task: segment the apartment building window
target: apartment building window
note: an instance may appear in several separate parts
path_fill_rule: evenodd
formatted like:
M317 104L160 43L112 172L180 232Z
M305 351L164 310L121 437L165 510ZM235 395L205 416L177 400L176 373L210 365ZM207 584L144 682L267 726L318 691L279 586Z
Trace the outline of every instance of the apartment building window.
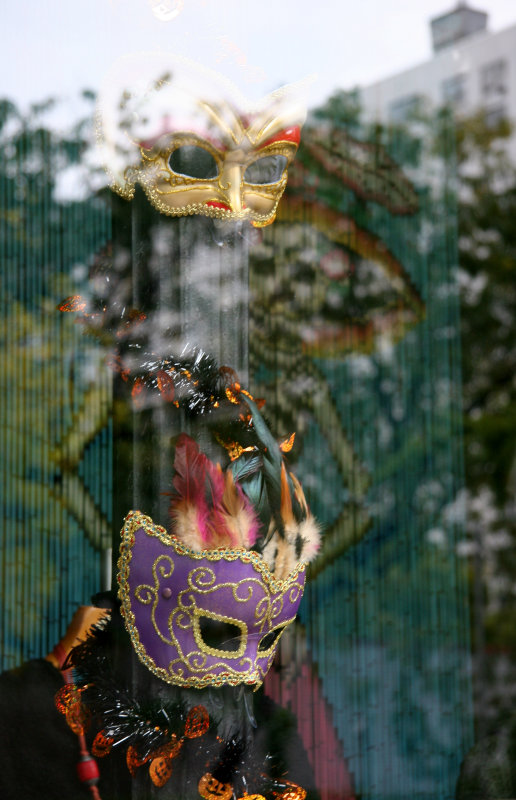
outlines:
M481 88L481 94L484 102L488 102L503 97L507 92L507 62L503 59L499 59L488 63L482 67L480 72Z
M389 108L389 118L392 123L400 123L404 122L415 114L421 108L423 99L421 95L417 94L409 94L411 95L406 95L390 103Z
M507 119L508 115L507 108L503 105L496 105L486 109L485 116L485 121L487 127L492 129L499 125L502 120Z
M443 104L457 108L463 105L466 99L466 90L467 76L464 74L458 74L444 80L441 87Z

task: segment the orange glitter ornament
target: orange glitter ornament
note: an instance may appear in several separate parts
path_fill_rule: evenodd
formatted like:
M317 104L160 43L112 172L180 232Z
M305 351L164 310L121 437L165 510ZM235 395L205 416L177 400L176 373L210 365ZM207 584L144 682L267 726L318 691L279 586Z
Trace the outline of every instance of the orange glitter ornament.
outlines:
M184 738L178 738L176 734L172 734L171 740L167 743L156 750L150 755L154 759L160 757L171 759L175 758L181 750L184 742Z
M67 709L66 714L66 721L71 730L78 736L83 735L90 725L91 715L86 707L81 703L80 694L70 705Z
M226 387L225 393L229 401L233 404L240 404L232 390L228 387L227 389Z
M149 755L144 758L140 758L135 747L132 745L130 745L127 750L126 755L126 761L128 769L132 777L134 777L138 768L143 765L149 760L151 756Z
M299 786L291 782L285 781L288 788L281 793L275 793L275 797L279 800L305 800L306 796L306 790Z
M54 699L55 705L60 714L66 715L68 707L74 700L80 693L76 685L74 684L66 684L57 691Z
M110 737L106 737L105 733L101 729L96 735L93 741L91 751L93 756L100 758L107 756L111 751L114 739Z
M209 716L205 707L201 705L193 707L189 712L185 724L185 737L191 739L203 736L209 730Z
M263 795L255 794L251 795L245 794L238 800L266 800L266 799Z
M86 302L81 295L73 295L68 297L58 305L58 310L62 312L70 312L83 311L86 307Z
M153 759L149 768L149 772L152 782L156 787L161 788L168 781L172 774L172 758L165 758L161 756Z
M81 690L74 684L66 684L55 694L55 704L58 711L65 716L67 724L74 733L78 735L82 735L89 725L91 716L87 709L81 704Z
M233 790L230 784L224 784L217 780L209 773L205 773L201 778L198 785L198 791L203 800L230 800L233 794Z
M157 374L157 380L158 388L163 398L166 402L172 402L175 397L175 387L173 379L165 370L159 370Z
M292 450L294 443L296 433L294 432L286 439L282 442L281 442L279 446L281 451L284 452L289 452Z

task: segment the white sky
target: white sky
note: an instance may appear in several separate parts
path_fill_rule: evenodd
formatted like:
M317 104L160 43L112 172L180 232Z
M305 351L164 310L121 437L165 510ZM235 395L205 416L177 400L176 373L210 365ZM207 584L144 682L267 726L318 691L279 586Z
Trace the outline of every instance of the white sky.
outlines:
M2 60L0 74L0 97L9 97L20 104L49 97L70 97L83 88L97 89L110 65L119 55L138 50L169 50L192 59L231 78L250 99L255 99L280 85L316 72L318 79L312 90L312 101L318 102L334 89L365 85L403 70L431 57L429 19L453 8L455 0L301 0L161 0L163 6L176 4L183 7L172 20L160 20L151 6L160 0L26 0L5 4L2 13ZM489 12L489 29L494 32L516 23L516 0L485 0L474 7Z

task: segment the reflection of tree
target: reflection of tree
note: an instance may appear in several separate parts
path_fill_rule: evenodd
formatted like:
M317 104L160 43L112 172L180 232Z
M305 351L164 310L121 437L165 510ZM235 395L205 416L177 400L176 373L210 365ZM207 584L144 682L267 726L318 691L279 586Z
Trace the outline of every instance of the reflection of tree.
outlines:
M303 618L310 655L333 708L333 719L358 790L368 796L413 797L451 795L461 756L470 743L467 664L467 619L464 598L465 583L454 550L460 519L458 492L461 482L459 397L457 291L453 281L455 205L447 190L452 174L451 138L444 119L420 121L415 129L365 128L337 96L330 100L331 121L322 110L305 133L299 156L302 170L291 169L292 186L288 189L276 224L264 232L261 262L252 265L251 287L258 297L271 297L272 325L264 302L256 347L254 328L250 340L261 386L254 390L267 396L276 376L282 376L272 404L284 430L306 427L298 471L312 481L311 501L330 528L329 549L322 554L321 569L307 588L308 612ZM328 394L337 414L319 413L311 397L294 400L288 363L312 379L311 389ZM346 541L337 515L347 508L352 521L362 509L370 515L371 525ZM367 497L353 490L355 475L371 479ZM337 451L354 454L351 471L339 459ZM291 652L304 653L297 639ZM444 715L453 706L453 722Z
M460 165L470 164L461 171L459 189L462 201L459 206L461 287L464 349L463 362L468 484L474 491L486 484L493 491L499 504L506 503L514 493L516 482L516 429L514 425L516 410L516 390L513 379L516 369L516 287L514 270L516 262L516 232L514 224L514 211L516 207L516 167L510 161L504 148L504 140L511 131L505 122L494 129L487 126L482 116L467 121L458 129Z
M465 552L474 554L475 637L477 657L477 711L480 731L497 724L506 713L514 713L516 669L515 664L516 649L512 631L514 620L516 510L514 499L516 487L516 318L516 168L507 154L506 141L512 130L506 121L490 127L484 115L480 114L461 123L458 129L460 286L462 319L465 452L469 543L463 542Z
M82 342L80 332L71 320L59 319L55 305L87 272L87 261L108 235L104 204L90 197L87 186L81 184L81 162L87 142L85 123L79 122L66 134L58 135L48 123L56 105L51 101L34 106L23 116L9 100L0 102L0 191L2 199L0 230L3 314L1 327L3 415L2 471L6 490L3 497L4 541L3 557L7 576L4 652L7 660L50 648L59 637L61 613L67 618L70 609L86 599L100 586L99 561L95 549L110 545L110 488L106 467L110 444L108 430L110 391L108 379L97 379L102 355L93 347ZM24 593L25 587L33 600L17 615L15 594ZM85 92L86 114L91 114L91 96Z

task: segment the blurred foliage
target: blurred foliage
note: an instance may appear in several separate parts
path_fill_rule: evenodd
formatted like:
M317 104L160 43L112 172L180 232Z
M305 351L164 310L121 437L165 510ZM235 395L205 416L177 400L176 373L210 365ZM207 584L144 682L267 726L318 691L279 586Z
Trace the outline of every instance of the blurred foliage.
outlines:
M326 101L313 112L313 118L316 120L331 120L332 125L336 127L344 127L348 134L356 134L361 132L361 104L359 91L356 89L350 91L338 90L333 93Z
M51 294L56 282L56 275L67 273L71 265L67 261L72 257L79 263L95 252L97 231L105 215L104 203L93 194L91 183L97 173L84 163L92 141L92 95L83 91L81 117L63 130L57 129L52 115L62 113L57 102L51 99L31 106L27 112L21 112L10 100L0 100L0 251L2 255L3 290L8 297L27 301L32 292L26 282L37 264L40 268L38 281L42 296ZM80 225L86 204L90 220L89 226Z
M491 614L486 621L486 646L489 651L496 653L505 653L510 654L511 658L516 659L516 608L506 608L501 611Z
M516 483L516 166L510 160L504 145L511 132L510 124L503 121L493 128L487 125L485 115L480 114L460 124L457 133L459 180L459 240L462 319L464 407L467 486L473 490L482 485L490 486L498 504L503 504L513 495Z
M516 700L516 506L514 498L516 486L516 166L511 159L509 141L513 128L505 119L492 126L484 112L459 122L457 128L457 176L459 264L458 276L460 285L465 456L465 472L467 495L467 532L470 538L473 558L471 573L476 680L476 712L481 734L496 727L505 716L514 712Z

